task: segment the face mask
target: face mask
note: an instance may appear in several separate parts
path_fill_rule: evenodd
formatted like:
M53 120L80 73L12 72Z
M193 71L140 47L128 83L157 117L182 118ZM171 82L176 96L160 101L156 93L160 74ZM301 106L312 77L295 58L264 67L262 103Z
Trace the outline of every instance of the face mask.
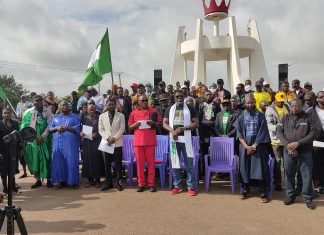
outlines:
M210 90L213 94L216 90L215 88L210 88Z

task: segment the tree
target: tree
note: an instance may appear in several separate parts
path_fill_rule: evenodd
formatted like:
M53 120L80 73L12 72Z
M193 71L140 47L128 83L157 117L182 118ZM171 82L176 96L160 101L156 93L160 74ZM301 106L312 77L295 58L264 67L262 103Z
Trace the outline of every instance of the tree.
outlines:
M10 76L4 75L0 75L0 87L2 88L6 95L9 100L14 107L14 109L19 101L20 101L20 97L29 93L29 91L23 88L22 84L18 83L20 84L17 83L12 75Z

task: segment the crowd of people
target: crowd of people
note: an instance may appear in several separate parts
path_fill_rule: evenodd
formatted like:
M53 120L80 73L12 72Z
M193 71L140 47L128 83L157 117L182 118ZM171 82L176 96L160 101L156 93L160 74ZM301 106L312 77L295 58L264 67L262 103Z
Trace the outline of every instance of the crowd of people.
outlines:
M269 197L267 188L270 178L268 162L269 155L275 158L274 177L274 190L281 191L285 185L285 205L293 204L297 196L302 194L307 207L311 209L316 208L313 199L324 193L324 148L313 146L313 141L324 141L324 90L315 94L310 83L306 82L303 89L299 80L292 81L292 91L288 82L281 82L279 91L275 92L267 81L260 79L254 84L249 80L237 85L235 95L225 89L223 79L219 79L209 87L200 83L193 87L187 79L182 86L178 81L174 87L161 81L155 89L149 84L131 84L130 90L114 85L104 94L100 95L95 88L89 87L81 97L74 90L68 100L59 101L51 90L46 95L32 93L28 96L22 96L14 115L13 110L0 103L1 113L0 120L0 170L4 193L8 191L8 159L9 149L3 142L2 137L13 131L28 127L35 128L38 138L32 142L17 146L17 157L23 170L20 178L28 177L27 167L36 180L31 188L42 187L43 179L47 179L47 187L54 187L58 189L64 187L79 188L79 161L81 152L82 166L81 175L89 180L85 187L95 187L104 191L115 188L119 191L123 191L122 178L125 173L122 168L123 134L134 134L134 150L136 161L138 192L144 192L147 188L151 192L155 192L155 157L156 135L170 135L170 156L173 175L173 188L170 192L175 195L183 191L181 183L183 176L180 168L179 157L182 153L185 161L188 195L193 196L197 195L196 180L203 180L205 175L205 164L203 156L209 153L210 137L226 137L235 139L235 154L239 156L238 165L240 188L240 198L243 200L250 196L250 185L257 185L260 189L261 202L268 203ZM192 136L200 136L200 151L198 176L193 169L193 155ZM99 150L100 144L105 144L108 150ZM19 186L14 181L15 191L19 191ZM222 178L227 175L219 173L215 176ZM115 162L115 170L112 172L112 162ZM285 183L282 182L282 174L285 174ZM101 182L103 175L107 180ZM144 170L147 169L147 181Z

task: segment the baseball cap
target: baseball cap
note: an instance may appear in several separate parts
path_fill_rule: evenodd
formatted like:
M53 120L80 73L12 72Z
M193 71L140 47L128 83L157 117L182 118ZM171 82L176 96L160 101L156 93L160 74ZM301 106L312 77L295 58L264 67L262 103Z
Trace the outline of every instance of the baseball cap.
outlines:
M159 99L160 101L165 100L169 100L169 98L167 94L163 94L159 96Z
M304 85L304 87L308 86L312 86L312 84L311 83L307 81Z
M285 97L283 92L278 92L275 96L275 100L278 102L285 102Z
M40 95L37 95L33 96L33 99L34 101L39 100L43 100L43 97Z
M264 81L263 84L263 86L271 85L266 81Z
M135 88L139 87L138 86L137 83L132 83L130 87Z
M224 99L222 102L222 104L229 103L230 103L230 100L228 99Z
M217 84L224 84L224 80L222 79L218 79L217 82Z
M181 89L188 89L187 86L182 86Z
M161 85L165 86L166 85L164 81L161 81L157 84L160 86Z
M263 86L263 85L262 81L258 81L255 83L255 87L258 87L256 86L261 87Z

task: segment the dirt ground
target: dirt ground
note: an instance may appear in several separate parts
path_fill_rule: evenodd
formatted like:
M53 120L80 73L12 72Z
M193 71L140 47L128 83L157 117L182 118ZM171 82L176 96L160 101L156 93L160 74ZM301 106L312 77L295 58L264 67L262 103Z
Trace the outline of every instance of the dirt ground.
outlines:
M307 209L300 196L296 204L289 206L283 206L283 193L275 192L272 202L263 205L256 193L257 189L253 190L255 194L245 201L238 199L237 193L232 195L229 182L213 181L209 192L205 193L203 185L199 185L199 194L195 197L191 197L185 192L175 196L170 195L167 188L163 189L158 188L159 192L153 193L147 191L137 194L135 185L131 188L125 186L124 192L117 192L115 189L103 192L95 188L85 188L85 180L81 180L80 190L66 188L57 190L44 187L31 190L30 185L35 181L30 175L27 179L18 180L18 184L22 186L22 193L14 195L14 204L22 208L22 214L29 234L65 234L69 233L78 234L169 234L173 233L184 234L324 234L324 194L316 201L317 207L314 211ZM6 228L5 224L0 234L4 234Z

